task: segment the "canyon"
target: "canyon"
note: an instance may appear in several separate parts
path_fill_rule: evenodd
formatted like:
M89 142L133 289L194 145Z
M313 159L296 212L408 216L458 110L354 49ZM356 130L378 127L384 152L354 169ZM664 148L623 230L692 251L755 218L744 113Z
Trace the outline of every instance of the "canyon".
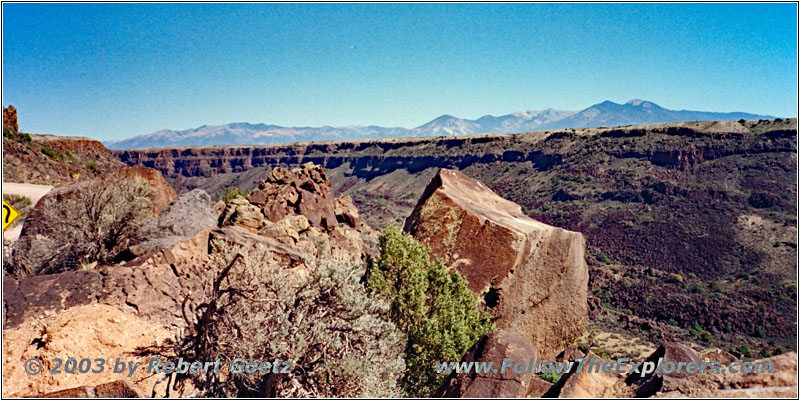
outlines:
M279 146L224 146L144 149L112 152L122 163L158 169L179 193L201 187L217 199L230 187L240 187L245 193L256 188L260 179L277 166L293 167L310 162L323 166L331 182L334 194L350 195L366 223L380 230L388 224L403 225L428 183L441 168L455 169L477 179L504 198L521 205L525 214L547 224L582 233L586 237L590 280L590 300L602 313L626 318L633 334L648 337L638 326L657 327L657 336L695 339L734 350L745 344L767 353L780 346L792 347L797 335L794 320L796 305L797 119L776 119L656 124L608 128L567 129L516 134L302 143Z

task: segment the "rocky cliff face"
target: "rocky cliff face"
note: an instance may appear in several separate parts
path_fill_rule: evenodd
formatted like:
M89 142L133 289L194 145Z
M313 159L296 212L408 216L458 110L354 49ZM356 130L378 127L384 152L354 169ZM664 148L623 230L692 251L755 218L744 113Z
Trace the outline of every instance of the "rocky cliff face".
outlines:
M412 212L427 185L441 168L455 169L481 181L500 196L522 206L524 213L543 223L582 233L586 239L590 278L590 301L597 307L641 318L663 335L645 331L635 335L695 339L689 330L696 323L718 340L725 337L731 349L740 346L728 333L744 336L752 347L773 349L766 339L752 335L760 329L782 346L796 343L796 306L797 119L764 121L679 123L613 128L547 131L516 135L480 135L460 137L305 144L285 146L158 149L115 153L126 164L149 166L160 170L179 192L201 187L218 197L231 185L250 191L276 166L291 167L311 161L323 166L332 183L333 193L350 195L366 223L379 229L389 222L402 223Z

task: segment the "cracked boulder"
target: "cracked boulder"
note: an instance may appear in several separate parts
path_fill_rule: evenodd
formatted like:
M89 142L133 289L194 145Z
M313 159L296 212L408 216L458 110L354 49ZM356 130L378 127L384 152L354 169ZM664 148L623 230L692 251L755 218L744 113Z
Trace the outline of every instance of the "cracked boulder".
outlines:
M458 269L466 278L472 291L482 296L495 320L495 327L513 332L530 341L544 358L554 358L564 347L583 333L588 317L587 295L588 289L588 269L584 259L585 241L582 234L547 225L532 219L523 213L520 206L499 196L479 181L453 170L441 169L428 185L414 210L405 223L404 230L431 248L432 256L443 260L447 266Z

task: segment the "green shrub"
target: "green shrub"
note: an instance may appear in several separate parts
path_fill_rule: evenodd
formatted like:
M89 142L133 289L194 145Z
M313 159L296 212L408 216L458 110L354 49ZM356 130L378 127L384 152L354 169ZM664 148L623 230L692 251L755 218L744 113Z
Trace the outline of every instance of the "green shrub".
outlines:
M85 167L89 170L95 172L98 170L97 162L91 161L87 163L86 162Z
M222 201L226 203L226 204L231 200L238 196L246 197L247 196L241 188L235 187L230 187L226 189L225 193L222 198Z
M392 225L383 232L379 239L380 255L374 260L370 260L367 273L367 286L371 293L391 302L389 316L399 329L407 334L408 341L405 356L407 370L402 382L406 395L413 397L429 397L443 382L447 375L443 373L437 373L432 367L435 361L459 361L467 349L475 343L480 336L494 330L488 315L478 311L476 297L468 288L466 279L456 270L448 270L441 261L431 261L429 249Z
M603 350L599 348L592 348L591 351L596 355L599 357L607 360L610 359L609 355Z
M546 373L541 373L540 376L543 380L547 381L554 384L558 382L561 379L562 375L561 373L557 373L554 371Z
M784 352L783 348L779 346L774 349L772 353L773 356L779 355L784 353Z
M766 338L766 334L764 330L760 327L756 327L756 328L753 333L753 336L760 338Z
M603 263L610 264L611 262L610 258L605 254L601 251L599 251L596 256L597 260Z
M15 139L16 137L12 131L5 127L3 127L3 136L6 138L11 139Z
M705 287L700 283L696 283L692 285L691 290L692 293L703 294L707 293L707 291Z
M63 159L63 154L59 151L58 150L53 148L46 144L43 144L41 151L46 155L52 159L56 160L57 159Z
M21 133L20 135L19 133L20 139L23 142L29 143L32 142L32 138L30 134L25 133Z
M739 347L739 351L744 358L752 358L752 354L749 348L746 344L744 344Z

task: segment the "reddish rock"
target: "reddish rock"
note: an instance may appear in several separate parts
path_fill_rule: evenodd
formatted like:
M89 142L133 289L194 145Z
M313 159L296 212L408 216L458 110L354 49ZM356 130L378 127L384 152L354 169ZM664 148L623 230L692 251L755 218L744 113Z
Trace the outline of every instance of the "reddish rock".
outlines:
M467 351L461 362L492 362L498 372L478 373L474 372L457 374L452 373L433 397L458 398L522 398L528 394L535 374L527 369L531 360L536 360L537 354L535 347L528 341L508 331L500 330L483 336ZM501 373L502 362L505 358L510 358L517 362L524 362L527 366L521 373L516 373L512 366Z
M636 387L636 397L647 397L651 396L674 380L692 376L683 369L680 373L676 370L669 373L662 372L658 373L651 373L642 378L639 373L634 373L627 378L626 382L630 385ZM662 364L668 362L676 364L680 362L694 362L699 366L704 361L697 352L688 345L676 342L665 342L652 354L645 361L658 364L660 360Z
M541 398L552 388L553 384L543 379L537 375L532 375L528 386L528 390L524 398Z
M3 127L11 130L15 133L19 131L17 120L17 110L12 104L7 107L3 107Z
M269 175L266 180L260 182L259 187L249 195L248 201L261 208L265 217L272 222L278 222L288 215L300 215L305 216L313 227L331 231L340 223L356 228L360 223L360 218L351 198L347 196L334 197L331 190L331 184L322 168L312 163L307 163L298 168L290 170L277 166Z
M273 222L277 222L290 214L304 215L314 227L325 229L331 229L337 224L335 212L336 200L331 191L331 185L321 167L307 163L298 168L290 170L280 167L275 168L270 174L265 181L261 181L258 191L263 192L264 203L263 212L266 218ZM256 193L253 200L261 202L262 194Z
M354 228L360 227L361 221L358 210L354 204L351 197L346 195L342 195L336 199L335 214L338 222L342 223Z
M262 207L266 204L266 193L259 189L255 189L248 195L247 200L253 204Z
M496 320L496 328L509 330L529 340L540 352L543 358L553 358L569 343L582 334L587 320L588 269L584 259L585 243L582 234L543 224L526 216L518 205L500 197L482 183L456 171L443 169L431 181L410 217L406 220L405 230L431 248L432 256L442 259L450 267L457 268L468 280L470 289L477 294L485 294L485 300Z
M623 375L615 372L608 373L602 371L602 365L607 361L588 351L585 357L584 365L579 371L578 362L574 363L572 370L563 374L561 378L543 397L550 398L623 398L629 398L632 394L627 387Z
M192 301L192 296L201 296L204 283L208 282L213 272L208 269L209 228L191 238L123 264L111 266L102 266L94 270L74 271L31 277L18 280L7 278L3 281L4 297L4 329L13 328L32 318L52 314L78 306L99 303L109 305L134 314L143 319L181 328L185 323L181 306L186 301Z
M150 198L154 212L157 215L177 197L177 193L164 178L162 174L157 170L147 167L135 166L123 168L116 172L108 179L115 179L118 177L123 177L133 179L139 178L146 179L153 192Z
M574 361L584 357L584 353L578 349L573 347L567 347L556 357L556 361Z
M700 356L702 357L704 361L713 362L719 362L726 365L738 360L735 356L729 353L719 349L713 349L702 353Z

